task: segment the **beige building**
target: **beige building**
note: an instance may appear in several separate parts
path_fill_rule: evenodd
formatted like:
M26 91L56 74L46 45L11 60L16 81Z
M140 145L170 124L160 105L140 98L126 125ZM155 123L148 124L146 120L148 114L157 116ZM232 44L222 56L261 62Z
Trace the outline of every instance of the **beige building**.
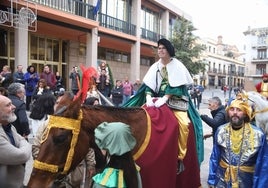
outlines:
M74 65L84 64L87 67L92 66L97 67L100 60L105 60L110 67L113 74L114 79L124 79L127 75L131 81L135 81L138 77L142 79L149 67L155 60L156 56L154 47L158 46L156 42L162 37L169 38L176 19L183 17L189 20L192 18L184 12L178 7L164 0L60 0L2 0L0 3L0 13L1 17L0 28L0 69L5 65L11 66L13 72L17 64L23 65L25 72L28 65L35 65L40 73L46 63L50 65L53 72L59 71L64 79L64 85L69 86L69 80L68 75Z
M204 86L207 88L219 88L225 85L235 88L236 87L243 87L244 85L245 67L245 63L241 59L242 52L241 54L235 45L224 44L223 40L223 36L219 36L217 40L206 38L200 39L200 43L207 48L206 49L201 57L206 65L206 71L194 76L195 84L199 84Z
M247 31L244 32L245 38L245 43L244 47L245 53L244 57L246 64L246 85L245 85L247 90L255 90L255 85L262 80L262 76L264 73L268 73L268 58L267 54L268 44L268 27L258 28L251 28L249 27Z

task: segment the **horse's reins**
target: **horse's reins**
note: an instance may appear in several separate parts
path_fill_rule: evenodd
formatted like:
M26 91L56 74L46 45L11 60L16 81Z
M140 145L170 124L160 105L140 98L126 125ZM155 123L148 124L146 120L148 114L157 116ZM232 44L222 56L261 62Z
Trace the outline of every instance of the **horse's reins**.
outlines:
M72 138L69 151L68 152L66 160L63 171L62 170L61 174L67 174L71 166L74 154L74 147L76 146L81 126L82 113L80 110L80 114L78 119L74 119L63 117L50 115L49 118L49 122L47 127L43 135L42 136L41 145L47 138L51 128L61 128L65 129L73 131L72 132ZM40 170L47 171L53 173L58 173L59 171L59 166L57 165L45 163L38 160L34 160L34 162L33 167Z

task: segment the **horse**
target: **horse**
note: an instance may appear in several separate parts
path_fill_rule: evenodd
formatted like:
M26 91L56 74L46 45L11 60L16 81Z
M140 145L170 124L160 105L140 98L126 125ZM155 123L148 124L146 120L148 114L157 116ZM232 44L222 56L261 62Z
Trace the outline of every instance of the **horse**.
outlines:
M253 106L254 111L253 112L253 117L255 117L256 125L261 128L264 132L266 136L267 141L268 139L268 100L263 96L259 93L255 91L248 91L247 93L250 105Z
M54 179L63 177L75 168L83 159L88 151L89 147L96 147L94 139L94 130L101 122L122 122L131 126L132 133L138 142L132 152L134 160L141 168L141 173L143 186L147 188L167 187L171 188L180 187L187 187L180 184L183 182L191 187L200 187L200 175L194 137L193 132L193 125L189 126L190 131L189 138L187 142L188 147L185 159L192 167L185 165L185 170L180 174L176 174L178 162L177 160L178 148L178 124L167 123L159 124L153 128L151 125L154 119L158 121L159 117L149 117L150 110L157 110L161 111L159 115L166 123L171 119L177 122L175 116L167 114L169 110L171 114L173 114L169 108L165 105L160 108L153 108L147 109L139 107L124 108L108 106L81 106L81 100L78 98L74 101L65 93L58 102L55 115L49 117L49 122L48 127L43 136L42 142L38 156L34 162L32 173L28 185L29 188L46 187L50 187ZM194 181L199 185L191 186ZM165 135L168 131L171 135ZM152 138L156 135L155 139Z

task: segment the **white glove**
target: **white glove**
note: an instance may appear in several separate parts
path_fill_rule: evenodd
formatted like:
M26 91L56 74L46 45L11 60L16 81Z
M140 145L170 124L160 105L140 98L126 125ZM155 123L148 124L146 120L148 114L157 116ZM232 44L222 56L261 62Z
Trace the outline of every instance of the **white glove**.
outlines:
M154 101L153 103L153 98L149 95L147 95L146 98L146 106L148 107L155 106Z
M160 98L158 98L158 99L155 103L155 107L159 107L166 103L168 99L168 97L164 96Z

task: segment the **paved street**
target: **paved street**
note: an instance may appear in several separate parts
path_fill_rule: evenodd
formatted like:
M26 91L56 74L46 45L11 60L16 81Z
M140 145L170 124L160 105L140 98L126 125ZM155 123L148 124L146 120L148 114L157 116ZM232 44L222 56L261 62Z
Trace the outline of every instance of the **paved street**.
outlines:
M209 158L212 150L213 140L212 142L212 137L209 138L205 140L204 141L204 152L205 156L204 157L204 161L201 165L201 180L202 186L203 188L207 188L208 187L206 182L207 182L208 173L209 169ZM210 116L211 118L210 111L207 107L208 107L207 102L208 104L208 99L214 96L218 96L222 101L224 105L225 98L224 97L223 91L219 89L207 89L203 92L202 97L202 103L200 106L200 111L199 109L200 114L206 114ZM211 132L211 128L205 123L203 121L203 134L206 134Z
M205 156L204 157L204 161L201 166L201 179L202 187L205 188L207 187L207 182L206 184L209 169L208 167L209 165L208 164L213 142L212 143L212 138L207 138L209 139L204 140L204 152ZM219 96L224 104L224 98L223 91L222 91L219 89L205 89L205 90L202 95L202 103L200 104L200 108L199 110L200 114L206 114L210 115L210 111L207 109L208 99L214 96ZM32 160L30 160L26 165L26 172L25 185L28 181L32 164ZM203 122L203 133L206 134L211 132L211 128Z

